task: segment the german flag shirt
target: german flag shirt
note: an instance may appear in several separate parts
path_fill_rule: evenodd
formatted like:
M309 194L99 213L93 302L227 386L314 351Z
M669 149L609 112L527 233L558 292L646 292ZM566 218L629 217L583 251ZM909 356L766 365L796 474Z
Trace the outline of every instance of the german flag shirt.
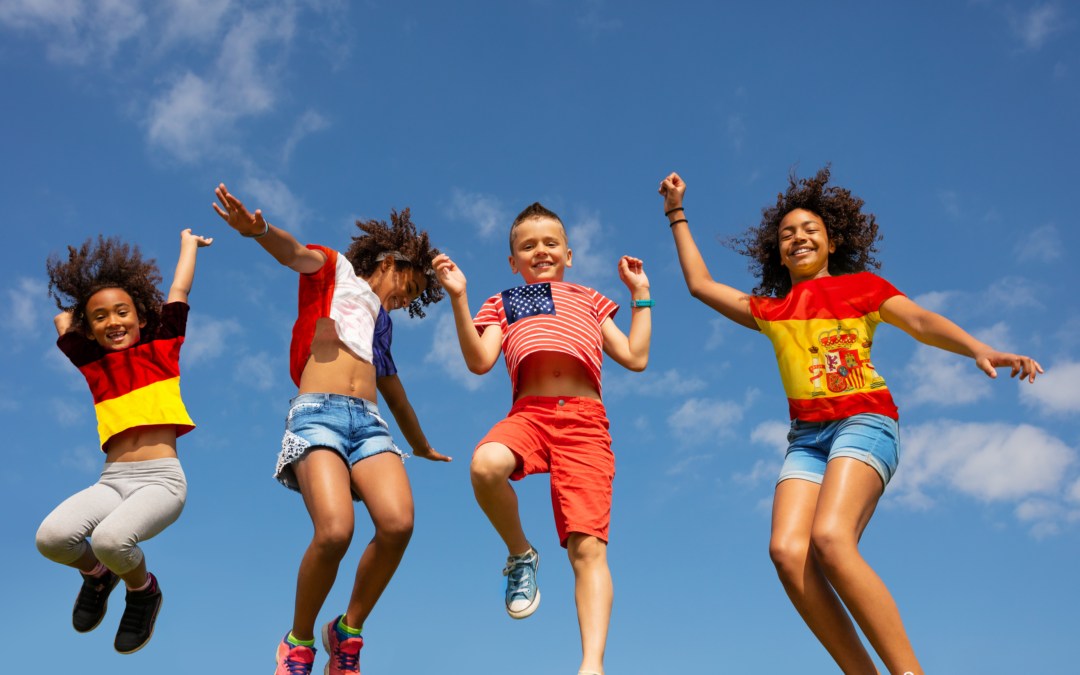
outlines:
M184 341L189 306L181 301L162 305L160 325L154 333L142 333L139 342L131 347L118 351L107 349L77 332L68 332L57 339L57 345L85 377L93 395L102 451L113 436L128 429L141 426L174 424L177 438L195 428L182 401L179 385L179 352Z
M601 386L601 370L603 358L603 338L600 326L617 312L619 306L593 289L565 282L543 282L516 287L487 299L472 322L481 336L488 325L499 325L503 331L502 348L516 400L519 366L526 357L541 350L566 353L576 358L586 366L598 393L602 393Z
M838 420L862 413L875 413L898 419L898 411L884 380L874 368L870 355L874 332L881 319L879 312L881 304L889 298L902 294L888 282L868 272L821 278L797 283L783 299L756 296L751 299L752 313L760 329L773 343L792 418L810 422Z

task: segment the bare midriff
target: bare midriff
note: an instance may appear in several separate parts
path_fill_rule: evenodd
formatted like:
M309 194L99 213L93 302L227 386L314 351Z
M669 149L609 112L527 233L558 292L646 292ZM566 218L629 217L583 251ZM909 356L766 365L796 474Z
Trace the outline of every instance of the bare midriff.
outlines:
M130 428L111 437L106 444L106 463L144 461L167 458L176 458L176 429L173 424L166 425L149 425Z
M575 357L561 352L541 351L529 355L523 360L518 369L518 386L515 400L525 396L544 396L583 397L600 401L601 397L585 365Z
M376 371L374 365L363 360L338 338L334 320L327 318L320 318L316 323L315 331L310 345L311 355L302 373L298 394L319 393L338 394L365 399L376 403Z

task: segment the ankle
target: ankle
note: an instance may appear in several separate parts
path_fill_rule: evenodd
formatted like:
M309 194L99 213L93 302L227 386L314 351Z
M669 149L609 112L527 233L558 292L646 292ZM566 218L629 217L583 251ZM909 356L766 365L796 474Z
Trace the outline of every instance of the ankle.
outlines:
M109 572L108 568L102 563L98 561L95 567L90 571L84 571L80 570L80 573L88 577L98 577L103 576Z

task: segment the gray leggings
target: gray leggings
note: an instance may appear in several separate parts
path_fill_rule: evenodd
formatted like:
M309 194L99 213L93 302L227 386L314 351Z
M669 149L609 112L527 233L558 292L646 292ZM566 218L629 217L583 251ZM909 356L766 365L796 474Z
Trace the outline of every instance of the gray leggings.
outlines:
M166 458L147 461L106 463L99 482L65 500L43 521L36 535L37 548L45 557L58 563L70 565L86 552L87 538L92 535L91 546L96 557L118 576L133 571L143 561L143 554L137 543L154 537L178 519L185 505L187 488L186 480L178 459Z

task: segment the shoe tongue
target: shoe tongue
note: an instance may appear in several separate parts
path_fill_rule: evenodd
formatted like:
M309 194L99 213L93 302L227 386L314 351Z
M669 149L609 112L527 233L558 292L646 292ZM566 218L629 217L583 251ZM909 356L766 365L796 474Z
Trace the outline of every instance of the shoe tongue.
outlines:
M363 639L358 637L356 638L350 638L345 640L340 643L339 650L351 654L355 654L359 652L363 645Z
M309 647L302 645L291 648L289 653L289 657L291 660L303 663L313 663L315 656L314 650Z

